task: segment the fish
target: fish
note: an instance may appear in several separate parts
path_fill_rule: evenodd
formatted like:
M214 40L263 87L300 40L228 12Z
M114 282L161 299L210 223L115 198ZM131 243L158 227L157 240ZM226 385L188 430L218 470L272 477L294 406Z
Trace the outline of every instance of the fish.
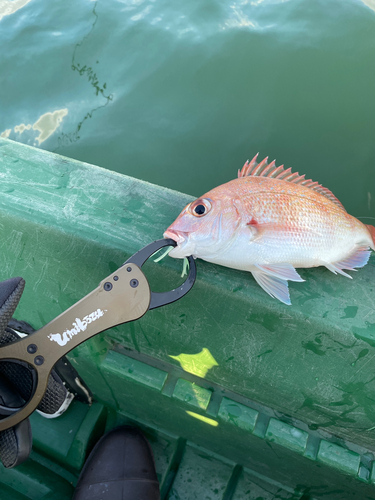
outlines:
M215 264L252 273L257 283L271 296L287 305L291 304L287 281L304 282L296 269L324 266L333 273L352 278L345 270L354 271L366 265L375 246L375 227L363 223L349 214L330 190L298 173L293 173L291 168L285 169L283 165L277 167L275 161L268 163L268 157L258 163L256 155L251 161L247 161L234 180L218 186L187 205L164 233L164 238L172 238L177 244L168 254L174 258L183 258L191 255Z

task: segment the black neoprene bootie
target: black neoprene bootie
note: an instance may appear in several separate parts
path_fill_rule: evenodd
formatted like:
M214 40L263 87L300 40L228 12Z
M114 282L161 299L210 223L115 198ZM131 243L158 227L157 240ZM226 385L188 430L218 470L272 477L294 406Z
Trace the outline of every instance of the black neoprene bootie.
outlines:
M81 472L76 488L73 500L160 500L159 485L156 474L152 452L149 444L141 432L134 428L126 426L114 429L100 439L89 456Z

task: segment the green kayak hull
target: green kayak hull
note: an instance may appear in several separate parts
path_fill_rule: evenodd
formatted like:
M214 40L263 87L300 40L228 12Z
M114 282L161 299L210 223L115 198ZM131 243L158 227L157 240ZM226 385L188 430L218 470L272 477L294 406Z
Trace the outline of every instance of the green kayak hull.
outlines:
M176 303L146 313L142 319L107 330L71 351L67 357L94 395L91 406L75 400L62 416L47 420L37 413L32 415L33 451L27 462L13 469L0 468L0 500L70 499L85 459L97 441L107 430L127 422L142 429L152 445L163 499L261 500L282 499L375 499L375 379L373 363L375 356L375 262L374 258L350 280L321 268L301 270L305 283L290 283L291 307L270 298L246 272L232 270L197 260L197 282L189 294ZM99 282L139 249L162 236L164 231L193 197L5 139L0 139L0 225L1 229L0 280L22 275L27 285L15 316L39 329L96 287ZM168 290L181 283L182 262L167 257L158 263L148 262L143 269L154 291Z

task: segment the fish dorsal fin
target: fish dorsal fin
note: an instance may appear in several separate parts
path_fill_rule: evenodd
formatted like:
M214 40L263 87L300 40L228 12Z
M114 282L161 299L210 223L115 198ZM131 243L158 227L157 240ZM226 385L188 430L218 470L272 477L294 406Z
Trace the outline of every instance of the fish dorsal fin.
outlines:
M324 196L334 203L343 210L346 211L340 201L336 198L332 192L317 182L313 182L311 179L307 180L305 179L305 175L299 175L299 173L292 173L291 168L285 169L283 165L276 167L275 160L268 164L268 156L259 163L256 162L259 152L251 161L247 161L241 170L238 170L238 177L254 176L272 178L287 181L295 184L299 184L303 186L311 189Z

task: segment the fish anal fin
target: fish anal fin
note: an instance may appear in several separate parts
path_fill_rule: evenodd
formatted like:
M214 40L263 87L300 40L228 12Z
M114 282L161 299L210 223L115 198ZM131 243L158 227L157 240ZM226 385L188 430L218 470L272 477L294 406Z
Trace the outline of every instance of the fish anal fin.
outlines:
M339 273L340 274L351 279L353 277L343 271L341 268L337 267L337 265L333 264L325 264L325 267L335 274Z
M282 263L278 264L259 264L254 266L262 272L271 276L284 280L288 280L298 282L304 282L304 281L291 264L285 263L286 264Z
M288 280L299 282L304 281L291 264L279 263L281 264L257 264L251 271L256 281L271 297L276 298L285 304L291 305L288 287Z
M368 262L371 252L367 247L357 247L347 258L337 262L324 264L329 270L336 274L337 273L349 278L352 279L352 276L344 272L343 269L354 271L358 268L364 267Z
M259 153L250 161L252 162L247 161L241 170L238 170L238 178L249 176L263 177L272 178L301 185L315 191L323 196L324 196L334 203L341 209L345 211L345 209L341 203L330 190L324 187L317 182L314 182L310 179L305 181L305 175L299 175L299 173L292 173L291 168L285 169L283 165L277 167L274 160L268 165L268 156L259 163L255 162Z
M253 270L252 273L254 278L257 282L271 297L276 298L282 302L287 305L291 305L288 287L288 283L286 280L275 277L261 271L257 271Z

